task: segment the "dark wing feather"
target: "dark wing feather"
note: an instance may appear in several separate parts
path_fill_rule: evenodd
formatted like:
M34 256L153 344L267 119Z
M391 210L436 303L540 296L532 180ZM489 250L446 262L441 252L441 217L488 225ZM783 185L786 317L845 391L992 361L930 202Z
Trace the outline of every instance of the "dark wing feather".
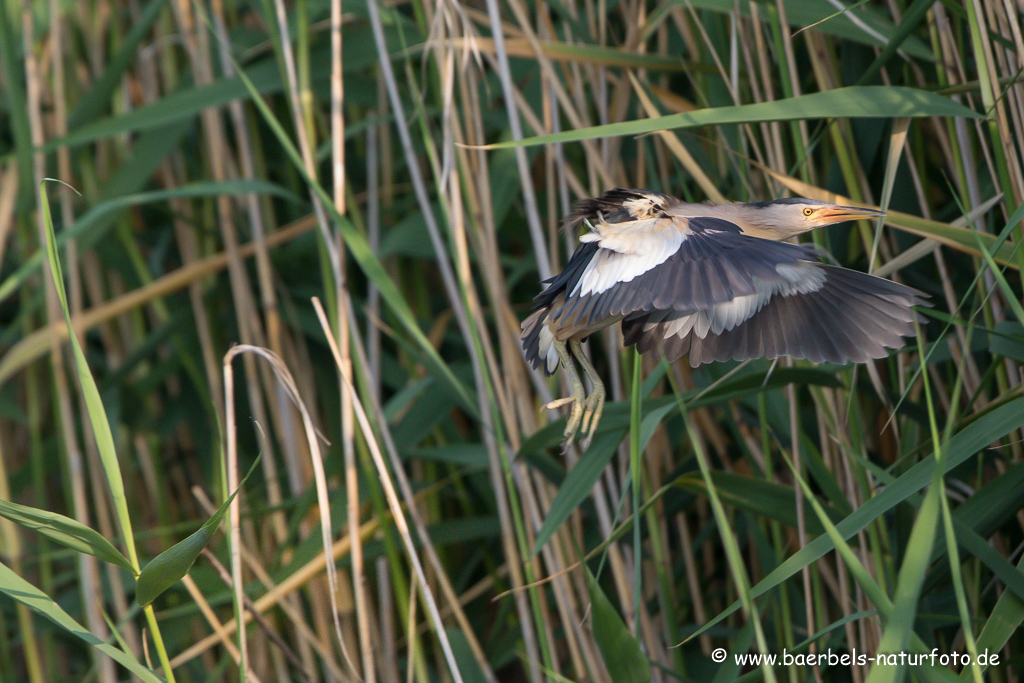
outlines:
M651 351L674 362L687 349L692 367L713 361L738 360L765 357L771 359L783 356L830 363L862 362L887 356L886 349L903 347L905 338L914 334L914 323L923 320L912 307L916 305L928 306L925 293L884 279L836 266L819 264L826 277L818 291L772 296L761 309L732 329L715 333L712 329L702 338L691 330L683 338L673 335L665 338L668 325L688 312L682 311L666 316L662 310L628 317L623 322L623 334L627 344L636 344L641 351Z
M564 270L557 275L544 281L548 286L534 298L533 310L538 310L552 305L560 294L565 291L572 291L582 276L587 266L599 249L598 245L594 243L580 243L575 250Z
M541 328L545 321L547 311L543 309L534 311L521 325L521 341L527 363L534 369L542 368L547 375L552 374L542 357L540 338Z
M521 343L524 350L526 361L535 369L539 367L548 375L553 373L555 367L549 367L544 356L547 350L541 347L541 329L546 324L550 309L565 291L574 288L599 247L592 243L581 243L577 247L564 270L557 275L544 281L548 286L535 297L533 311L521 325ZM576 300L575 304L584 303Z

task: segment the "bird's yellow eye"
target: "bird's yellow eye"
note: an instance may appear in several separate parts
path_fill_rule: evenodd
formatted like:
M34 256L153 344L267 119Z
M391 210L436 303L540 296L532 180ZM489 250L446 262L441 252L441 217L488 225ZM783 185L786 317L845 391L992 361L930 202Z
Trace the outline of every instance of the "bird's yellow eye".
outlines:
M813 210L812 208L808 207L803 210L803 214L808 217L812 215L814 211Z

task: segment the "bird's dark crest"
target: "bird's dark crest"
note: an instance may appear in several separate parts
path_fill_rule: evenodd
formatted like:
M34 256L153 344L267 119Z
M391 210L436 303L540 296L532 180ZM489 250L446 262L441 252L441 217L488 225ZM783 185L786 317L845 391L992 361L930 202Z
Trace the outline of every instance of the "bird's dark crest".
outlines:
M569 232L574 230L585 220L593 222L600 218L609 223L618 223L651 217L661 211L667 206L678 201L671 196L647 190L616 188L606 192L599 197L580 200L575 204L570 214L563 220L562 231ZM649 209L645 214L639 215L625 205L630 202L649 202Z

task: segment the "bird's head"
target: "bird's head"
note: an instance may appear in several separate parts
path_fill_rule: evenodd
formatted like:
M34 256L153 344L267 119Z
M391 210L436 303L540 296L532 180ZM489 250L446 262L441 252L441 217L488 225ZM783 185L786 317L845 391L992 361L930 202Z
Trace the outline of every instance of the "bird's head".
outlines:
M844 206L803 198L786 198L750 204L740 205L745 225L755 229L748 231L757 236L769 237L780 240L821 227L852 220L867 219L876 219L886 214L882 211L858 207ZM747 227L741 224L744 232L748 232ZM755 234L763 230L765 234Z

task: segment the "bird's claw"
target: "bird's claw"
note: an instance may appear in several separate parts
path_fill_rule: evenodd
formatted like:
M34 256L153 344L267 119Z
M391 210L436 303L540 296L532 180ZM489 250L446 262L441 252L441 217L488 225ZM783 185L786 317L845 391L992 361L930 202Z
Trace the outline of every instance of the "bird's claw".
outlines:
M557 399L545 404L541 407L548 410L555 409L571 404L571 408L567 417L565 428L563 432L562 449L565 452L579 428L581 422L584 418L584 409L586 402L582 395L574 395Z
M592 441L602 414L605 401L605 392L603 386L597 386L587 398L584 402L581 428L583 435L580 444L581 451L586 451L589 447Z
M568 416L565 429L563 432L563 438L562 447L564 453L579 429L584 413L584 406L582 401L574 400Z
M605 393L602 387L593 391L589 396L582 400L578 397L572 396L557 399L544 405L543 409L553 409L572 404L566 420L566 425L563 432L562 451L566 451L578 432L581 434L580 447L581 451L587 451L592 441L602 414L605 401Z
M546 404L543 408L552 409L571 404L563 435L562 450L564 454L576 435L582 429L581 450L586 451L590 445L604 406L605 398L605 389L589 360L581 350L579 340L574 339L569 341L572 352L581 363L594 388L588 397L564 342L555 341L554 345L572 388L571 396L557 399Z

